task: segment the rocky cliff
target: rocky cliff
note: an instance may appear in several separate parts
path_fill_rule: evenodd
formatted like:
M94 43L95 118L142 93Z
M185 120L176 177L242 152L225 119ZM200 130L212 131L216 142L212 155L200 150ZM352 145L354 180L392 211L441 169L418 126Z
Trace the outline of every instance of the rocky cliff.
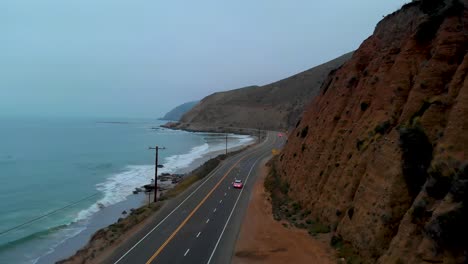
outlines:
M371 263L468 263L468 142L468 18L467 1L427 1L412 1L396 12L385 17L377 26L372 36L365 40L349 61L329 76L322 86L320 93L306 109L305 114L289 137L288 142L274 164L277 176L285 193L302 208L307 209L313 219L329 227L334 233L332 244L343 243L350 246L357 256L351 259Z
M192 109L195 105L199 103L199 101L191 101L193 102L188 102L178 106L173 109L164 115L165 116L160 119L162 120L179 121L183 115Z
M340 66L351 57L351 52L336 59L303 72L277 82L263 86L254 86L223 92L215 93L205 98L190 111L183 116L180 124L175 127L196 130L208 127L242 127L264 129L285 129L295 124L307 103L318 94L321 85L330 72Z

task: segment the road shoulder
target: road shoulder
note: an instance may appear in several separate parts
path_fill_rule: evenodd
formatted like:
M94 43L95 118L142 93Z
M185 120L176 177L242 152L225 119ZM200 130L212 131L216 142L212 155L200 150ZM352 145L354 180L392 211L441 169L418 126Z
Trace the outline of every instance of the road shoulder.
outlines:
M242 223L240 233L236 245L232 261L233 264L268 263L313 263L321 264L336 263L333 250L328 244L326 239L316 239L309 235L305 230L301 230L293 227L284 227L282 222L273 220L271 205L268 194L265 192L263 183L268 171L266 166L262 165L259 176L256 181L248 208Z

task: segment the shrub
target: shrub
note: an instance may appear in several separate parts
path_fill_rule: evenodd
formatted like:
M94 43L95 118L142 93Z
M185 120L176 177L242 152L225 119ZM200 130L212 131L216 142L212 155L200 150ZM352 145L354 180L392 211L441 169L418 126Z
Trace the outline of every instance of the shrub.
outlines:
M356 146L357 150L361 151L360 150L362 149L364 142L364 140L359 140L359 138L356 142Z
M414 125L417 118L422 116L433 103L437 103L435 102L432 103L428 101L423 101L423 102L419 109L415 113L414 112L410 118L410 125Z
M360 105L361 111L366 111L368 109L369 105L369 103L367 102L362 102Z
M301 205L299 203L295 202L294 204L293 202L293 209L296 211L301 210Z
M468 162L463 163L465 164L460 165L460 167L456 174L455 174L453 183L449 192L453 195L454 201L458 202L462 202L466 205L468 205Z
M431 16L425 21L420 24L417 29L416 34L415 36L417 41L423 42L427 42L433 39L435 36L443 21L443 17L439 16Z
M427 206L427 201L423 199L422 199L415 204L413 208L412 215L411 213L413 223L417 221L421 220L431 215L431 213L427 212L426 208Z
M280 190L282 194L286 195L288 194L290 185L285 181L283 181L280 186Z
M453 177L455 173L446 162L437 162L428 170L430 176L426 185L426 191L430 197L437 199L442 199L449 191L451 187Z
M321 233L329 233L330 231L330 227L326 225L319 223L315 223L311 225L310 224L309 230L309 234L314 235Z
M377 125L374 130L375 133L378 134L384 135L388 130L389 129L391 124L390 125L390 121L386 120L388 121L385 121Z
M453 0L450 5L446 10L444 14L445 15L450 17L451 16L460 16L463 14L464 6L459 0Z
M347 211L349 219L352 220L354 213L354 207L350 207L352 208L348 209L348 213Z
M357 77L355 76L354 76L350 78L347 85L347 88L353 88L357 85L358 81Z
M303 128L301 132L301 138L305 138L307 136L309 127L307 126Z
M421 1L420 2L420 10L426 14L433 14L440 10L440 8L442 8L444 4L444 2L439 0L423 0Z
M402 127L399 129L400 139L400 147L402 151L402 170L404 178L407 184L408 190L411 196L416 197L427 178L427 170L432 159L432 152L433 150L432 145L422 128L418 126L413 127Z
M464 203L461 206L444 214L440 215L431 221L426 227L426 232L440 247L449 249L454 250L465 250L468 246L468 227L466 224L468 221L468 209Z
M420 8L423 12L427 14L428 16L427 20L420 24L417 29L415 37L417 41L426 42L432 40L435 36L441 25L446 17L455 16L460 16L463 12L464 6L461 2L457 0L453 0L445 6L445 1L433 0L425 0L421 1Z
M330 245L335 248L341 248L343 245L343 240L341 236L342 235L336 235L336 234L332 236L330 241Z

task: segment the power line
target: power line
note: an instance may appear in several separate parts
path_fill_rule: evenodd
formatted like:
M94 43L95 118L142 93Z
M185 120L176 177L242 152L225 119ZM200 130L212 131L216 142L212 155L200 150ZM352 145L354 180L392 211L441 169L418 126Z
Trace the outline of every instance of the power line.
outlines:
M0 232L0 236L1 236L14 230L24 226L32 223L46 217L56 213L57 212L65 209L75 205L81 202L91 198L101 193L95 193L95 194L88 196L77 201L71 203L65 206L52 211L48 213L37 217L21 224L5 230Z

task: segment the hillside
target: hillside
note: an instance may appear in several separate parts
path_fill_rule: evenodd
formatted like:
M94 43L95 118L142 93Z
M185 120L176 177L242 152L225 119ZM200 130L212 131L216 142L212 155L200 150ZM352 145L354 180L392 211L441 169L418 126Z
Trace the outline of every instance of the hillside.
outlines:
M195 105L199 103L199 101L191 101L193 102L188 102L178 106L173 109L164 115L165 116L160 119L162 120L179 121L183 115L192 109Z
M468 257L468 116L468 5L467 1L426 1L408 3L400 10L384 18L377 26L372 36L365 40L350 60L326 79L318 96L308 105L302 119L291 134L284 149L272 164L273 168L266 184L272 192L275 217L296 221L303 218L321 227L310 232L333 232L331 243L348 263L468 263Z
M181 122L183 122L176 127L188 129L202 129L208 127L243 127L265 129L285 129L294 125L297 121L305 106L312 98L318 94L322 82L331 71L339 67L352 56L351 52L336 59L290 77L268 85L262 86L252 86L224 92L215 93L205 98L196 106L182 117Z

